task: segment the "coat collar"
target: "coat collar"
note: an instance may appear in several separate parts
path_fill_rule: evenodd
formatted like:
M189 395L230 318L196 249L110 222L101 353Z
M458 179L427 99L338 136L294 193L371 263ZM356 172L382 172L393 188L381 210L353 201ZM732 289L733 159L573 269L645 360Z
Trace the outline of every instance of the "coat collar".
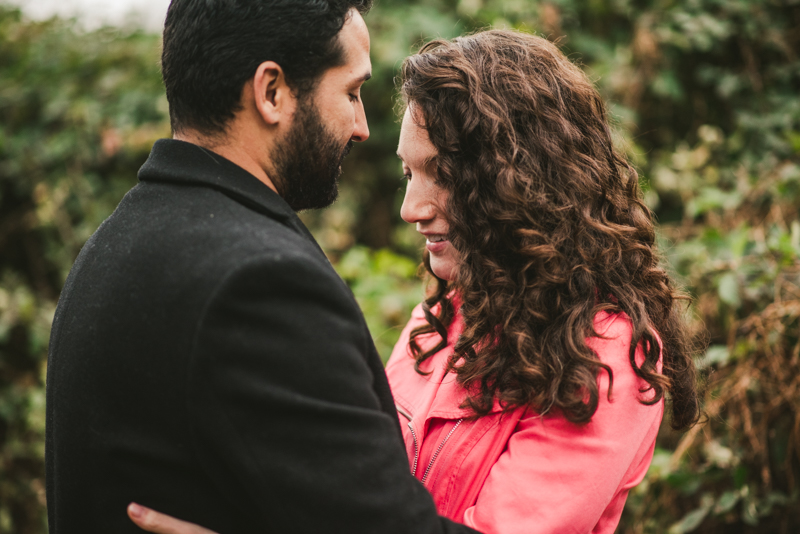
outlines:
M209 150L194 144L174 139L160 139L154 144L149 157L139 171L138 178L140 182L165 182L178 184L207 186L220 191L240 203L254 210L293 228L302 234L319 247L312 235L284 199L253 175L229 160Z
M273 218L284 221L295 218L295 213L280 196L250 173L229 160L209 150L188 142L171 139L159 139L153 146L150 156L138 172L138 181L149 182L166 182L180 184L204 185L218 190L246 205Z

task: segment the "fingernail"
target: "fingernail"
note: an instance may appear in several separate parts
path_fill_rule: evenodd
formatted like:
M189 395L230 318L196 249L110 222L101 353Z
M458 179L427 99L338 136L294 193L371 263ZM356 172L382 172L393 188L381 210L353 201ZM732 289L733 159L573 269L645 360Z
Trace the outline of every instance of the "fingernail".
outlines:
M143 507L135 503L131 503L128 507L128 511L130 515L136 518L141 518L144 514L145 511Z

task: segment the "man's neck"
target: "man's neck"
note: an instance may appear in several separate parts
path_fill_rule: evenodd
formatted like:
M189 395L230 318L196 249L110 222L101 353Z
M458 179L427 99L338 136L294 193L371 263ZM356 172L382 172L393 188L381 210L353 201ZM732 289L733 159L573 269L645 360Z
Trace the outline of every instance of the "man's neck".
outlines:
M278 194L277 189L261 165L248 151L242 144L230 139L219 139L203 135L191 130L173 133L173 139L191 143L211 151L225 158L239 166L254 176Z

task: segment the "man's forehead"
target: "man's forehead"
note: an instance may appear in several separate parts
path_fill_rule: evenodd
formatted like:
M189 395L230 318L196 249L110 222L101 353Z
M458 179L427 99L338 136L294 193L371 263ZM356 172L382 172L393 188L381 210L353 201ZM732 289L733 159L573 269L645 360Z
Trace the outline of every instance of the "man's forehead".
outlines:
M370 38L368 29L365 21L360 13L356 9L351 9L350 13L349 13L342 30L348 29L348 33L363 46L369 51L370 45Z
M344 50L346 60L348 64L355 63L355 68L362 70L365 73L370 72L371 66L369 57L370 49L370 39L368 30L365 22L360 13L353 9L350 13L338 37L340 43ZM364 65L356 65L361 62Z

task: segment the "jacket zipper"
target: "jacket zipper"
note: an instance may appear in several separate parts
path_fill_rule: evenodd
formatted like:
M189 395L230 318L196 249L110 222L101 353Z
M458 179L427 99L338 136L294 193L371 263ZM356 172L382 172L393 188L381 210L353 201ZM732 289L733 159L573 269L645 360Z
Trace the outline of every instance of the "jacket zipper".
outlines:
M398 412L410 421L412 418L411 414L405 410L398 404L396 404L396 408Z
M439 445L432 457L421 480L423 484L426 480L429 473L436 459L446 443L451 436L462 422L464 418L460 418ZM413 438L414 446L414 457L412 471L413 476L416 476L417 464L418 466L419 451L416 433L410 421L409 421L408 426Z
M408 426L413 438L414 446L414 457L412 469L412 475L416 477L416 472L418 460L418 455L419 453L417 439L415 431L412 425L411 421L409 421Z
M421 482L424 484L435 461L438 456L442 450L445 444L458 427L462 422L464 418L460 418L455 424L439 445L437 449L434 453L422 477ZM415 438L415 472L416 470L416 436ZM413 430L412 433L413 436Z

